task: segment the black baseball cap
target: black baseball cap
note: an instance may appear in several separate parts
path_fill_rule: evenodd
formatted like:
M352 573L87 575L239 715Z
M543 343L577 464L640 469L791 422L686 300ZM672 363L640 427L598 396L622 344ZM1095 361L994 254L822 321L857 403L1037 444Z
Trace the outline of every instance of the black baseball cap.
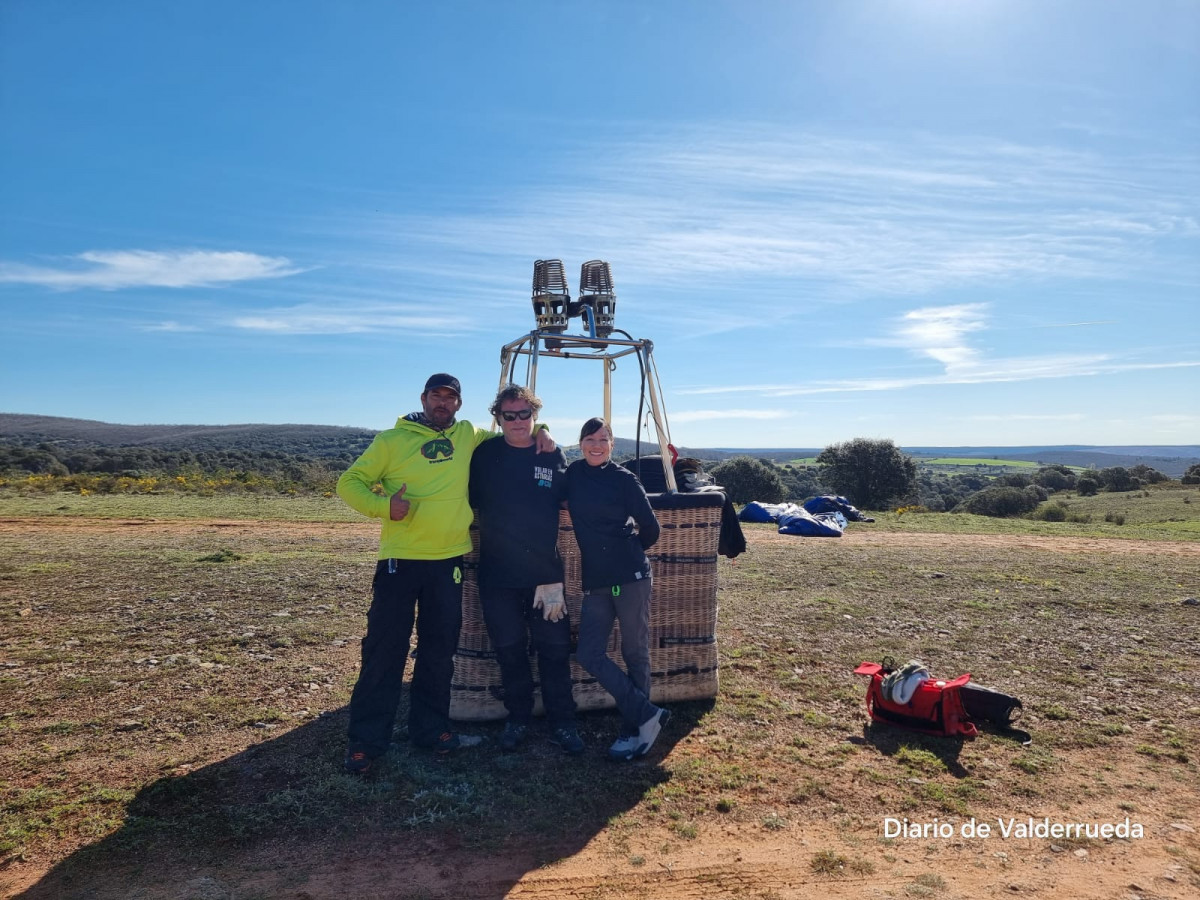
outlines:
M427 393L432 390L438 388L448 388L452 390L461 397L462 393L460 383L458 379L451 375L446 373L440 373L430 376L425 385L424 392Z

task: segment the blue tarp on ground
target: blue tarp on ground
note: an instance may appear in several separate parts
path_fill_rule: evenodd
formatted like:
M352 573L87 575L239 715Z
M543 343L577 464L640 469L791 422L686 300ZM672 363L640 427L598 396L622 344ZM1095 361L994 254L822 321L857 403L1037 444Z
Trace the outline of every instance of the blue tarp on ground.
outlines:
M779 516L789 507L794 507L794 504L765 504L754 500L745 505L738 515L740 521L755 523L767 523L777 521Z
M839 510L813 513L795 503L766 504L753 500L743 508L738 517L742 521L758 523L778 522L779 526L779 533L802 536L823 536L840 537L847 524L847 517Z
M873 518L867 517L858 510L845 497L839 496L825 495L808 499L803 505L806 510L814 515L824 513L838 512L845 516L846 520L851 521L874 522Z
M802 508L796 512L784 514L779 519L779 533L802 536L816 536L841 537L847 524L846 518L839 512L813 514Z

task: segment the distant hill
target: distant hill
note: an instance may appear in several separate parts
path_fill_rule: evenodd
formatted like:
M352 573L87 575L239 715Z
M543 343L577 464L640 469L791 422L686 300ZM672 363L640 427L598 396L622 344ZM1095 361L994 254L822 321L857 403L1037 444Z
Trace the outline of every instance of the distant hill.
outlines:
M365 449L377 432L353 427L291 424L181 425L123 425L91 420L33 415L0 413L0 441L26 446L48 443L77 447L149 447L167 450L270 450L296 456L341 456L347 448ZM633 456L637 444L633 439L617 438L614 443L617 456ZM681 448L681 455L703 455L707 459L718 459L737 454ZM658 452L657 445L642 440L640 453L647 455Z
M928 451L938 455L968 455L978 457L1032 460L1045 465L1058 464L1072 466L1102 468L1118 466L1129 467L1142 464L1149 466L1172 478L1180 478L1190 466L1200 462L1200 446L1182 445L1178 446L1046 447L1012 448L922 448L918 454L925 455ZM915 456L919 451L907 447L905 451Z
M0 440L25 446L48 443L79 447L147 447L168 450L211 450L272 451L295 456L324 457L342 457L347 451L362 452L377 432L366 429L335 426L286 424L282 425L250 424L215 426L193 425L123 425L80 419L0 413Z
M1069 466L1103 468L1119 466L1128 467L1144 464L1172 478L1180 478L1192 464L1200 463L1200 445L1108 446L1061 446L991 447L905 447L904 451L915 457L967 456L1008 460L1031 460L1044 465L1060 464Z
M1145 464L1172 478L1180 478L1191 465L1200 463L1200 445L1177 445L1100 446L1084 445L1047 445L1018 447L976 446L929 447L925 446L907 446L899 448L905 453L916 458L961 457L1008 460L1030 460L1044 465L1059 464L1072 466L1101 468ZM688 451L689 455L707 459L717 459L743 455L780 462L817 456L823 448L726 448Z
M89 420L24 414L0 413L0 442L26 447L47 443L78 447L146 447L166 450L267 451L308 458L353 458L367 446L377 432L361 428L299 424L173 425L121 425ZM1179 478L1189 466L1200 462L1200 445L1161 446L1157 445L1105 446L1076 445L1010 447L902 447L904 452L915 457L970 457L1032 460L1040 463L1102 468L1146 464L1173 478ZM822 448L781 448L680 448L680 454L712 461L743 455L779 461L815 456ZM617 438L614 449L618 457L633 456L636 444L632 439ZM643 455L657 453L657 445L643 440L640 447Z

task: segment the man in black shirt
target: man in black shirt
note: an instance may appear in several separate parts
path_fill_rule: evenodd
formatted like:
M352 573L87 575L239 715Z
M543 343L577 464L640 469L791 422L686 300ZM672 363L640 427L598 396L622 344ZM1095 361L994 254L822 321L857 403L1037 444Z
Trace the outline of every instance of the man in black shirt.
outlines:
M500 424L504 439L485 442L475 450L470 469L470 501L479 514L480 548L478 581L484 618L500 666L505 706L509 714L500 744L506 752L515 751L526 739L533 711L533 686L528 649L530 637L537 651L542 697L553 740L571 755L581 752L584 746L574 724L575 711L570 672L570 624L566 614L563 591L563 566L557 550L559 511L565 490L565 458L561 449L539 454L532 434L541 402L527 387L508 385L500 391L490 410Z

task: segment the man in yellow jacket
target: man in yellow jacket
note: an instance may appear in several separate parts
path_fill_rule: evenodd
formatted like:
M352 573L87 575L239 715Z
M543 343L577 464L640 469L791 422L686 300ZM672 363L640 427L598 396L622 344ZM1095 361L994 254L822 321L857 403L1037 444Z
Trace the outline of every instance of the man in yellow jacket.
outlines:
M388 751L397 710L415 617L418 649L412 680L408 724L411 743L444 754L479 742L479 738L453 733L449 717L450 691L462 613L463 555L471 549L469 529L473 516L468 497L470 462L475 447L495 434L454 418L462 403L459 379L441 372L430 377L421 396L422 410L399 418L394 428L381 432L339 480L336 491L347 504L364 515L382 520L380 545L359 677L351 696L346 771L365 776L374 760ZM548 433L541 432L538 445L555 446Z

